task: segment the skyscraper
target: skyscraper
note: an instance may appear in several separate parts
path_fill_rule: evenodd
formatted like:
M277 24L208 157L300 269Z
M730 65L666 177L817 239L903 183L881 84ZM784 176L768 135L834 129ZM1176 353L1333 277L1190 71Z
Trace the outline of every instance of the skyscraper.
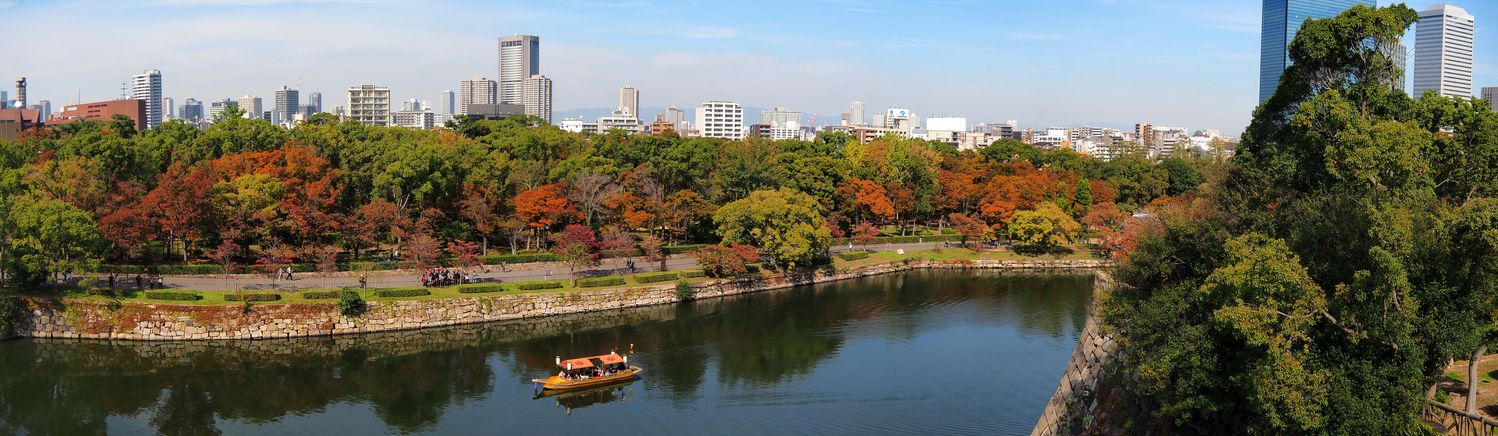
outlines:
M456 114L470 114L470 105L479 104L496 104L497 92L497 85L495 81L480 77L473 77L475 78L461 81L458 98L457 110Z
M1481 90L1482 94L1482 98L1486 100L1490 106L1494 111L1498 111L1498 87L1483 87Z
M27 82L25 77L18 77L15 84L16 90L15 102L16 107L25 108L28 106L27 101Z
M176 114L176 110L174 106L174 98L167 97L163 98L162 107L166 110L165 119L169 120L177 118Z
M160 70L147 70L132 77L130 89L130 98L146 101L145 124L148 129L153 128L161 123L164 112L162 107L163 97L162 77Z
M630 116L639 117L639 91L635 88L629 85L625 85L620 90L619 107L619 111Z
M539 61L540 53L538 36L530 35L514 35L498 38L498 102L505 104L522 104L524 81L533 76L541 74L539 70Z
M672 123L674 131L681 135L686 135L687 131L684 111L674 106L667 108L666 121Z
M307 105L309 108L307 115L309 117L313 114L323 112L322 97L321 92L315 91L309 94L307 101Z
M204 109L202 103L194 98L186 98L179 111L180 118L189 122L195 123L203 121L204 117Z
M859 101L855 101L851 103L850 121L852 125L866 125L865 112L865 106L863 102Z
M439 106L438 114L455 114L456 104L456 94L451 90L443 90L438 102Z
M384 126L390 123L390 88L371 85L363 85L348 88L348 117L352 120L363 124Z
M1475 18L1462 8L1447 4L1438 4L1429 7L1419 13L1419 19L1416 29L1413 76L1414 80L1413 86L1414 96L1418 97L1428 90L1435 90L1440 96L1468 98L1472 97L1473 58L1475 34Z
M278 123L291 123L294 119L296 114L300 112L300 101L299 90L288 88L290 87L284 85L280 90L275 91L275 99L273 111L272 121Z
M1375 6L1375 2L1371 0L1264 0L1262 16L1260 85L1259 99L1262 102L1272 96L1284 71L1290 64L1288 48L1300 28L1307 19L1318 19L1331 18L1356 5Z
M534 75L522 81L522 98L520 102L523 106L526 115L542 118L548 122L552 122L552 80L543 75Z
M263 103L260 97L250 95L246 95L237 99L237 107L244 112L244 118L257 119L263 118Z

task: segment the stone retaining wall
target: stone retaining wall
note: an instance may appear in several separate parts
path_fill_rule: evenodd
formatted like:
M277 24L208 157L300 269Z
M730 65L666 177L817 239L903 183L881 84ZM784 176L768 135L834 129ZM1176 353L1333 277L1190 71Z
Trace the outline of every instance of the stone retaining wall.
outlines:
M341 316L335 303L311 304L255 304L247 310L237 305L206 306L102 302L97 300L25 298L16 335L24 337L129 340L209 340L289 338L431 328L463 324L553 316L678 302L673 283L622 289L496 295L446 299L370 302L366 312L356 317ZM875 275L920 268L1033 269L1100 269L1111 265L1106 261L1091 260L1019 261L937 261L911 260L837 270L830 268L759 278L696 283L694 298L711 298Z
M1122 356L1115 342L1098 329L1098 312L1101 297L1112 287L1113 280L1107 272L1099 272L1096 277L1093 300L1088 309L1088 319L1069 363L1052 398L1048 403L1032 432L1031 436L1050 436L1082 433L1079 427L1086 418L1094 415L1099 405L1095 394L1099 379L1107 365Z

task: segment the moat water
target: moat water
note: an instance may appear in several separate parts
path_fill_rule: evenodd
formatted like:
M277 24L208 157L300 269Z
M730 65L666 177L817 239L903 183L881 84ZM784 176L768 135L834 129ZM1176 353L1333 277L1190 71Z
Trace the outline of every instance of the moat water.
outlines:
M1091 275L1022 274L991 271L916 271L718 299L546 319L341 337L239 342L154 343L53 340L0 341L0 434L339 435L394 434L1026 434L1032 428L1058 382L1086 320L1093 280ZM537 399L531 379L555 372L554 358L631 351L630 363L645 368L641 378L629 383Z

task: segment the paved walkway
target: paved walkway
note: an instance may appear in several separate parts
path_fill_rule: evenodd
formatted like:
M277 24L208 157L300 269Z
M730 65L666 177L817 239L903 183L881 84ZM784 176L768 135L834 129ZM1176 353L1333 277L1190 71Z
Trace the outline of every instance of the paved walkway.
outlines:
M289 281L264 275L239 275L229 278L213 275L169 275L163 277L164 285L169 288L215 291L324 289L346 287L358 287L358 276L347 274L324 275L317 273L296 273L293 280ZM566 262L536 262L510 265L505 271L494 265L484 266L477 274L478 282L512 282L542 280L562 280L571 278ZM613 275L660 271L660 263L635 258L636 271L630 272L626 258L605 259L598 265L579 272L578 277ZM367 286L373 288L420 287L420 272L407 270L369 274ZM941 241L936 243L874 244L867 246L854 246L853 249L880 251L911 250L926 250L943 247ZM697 261L688 255L671 255L667 261L667 270L673 271L697 268ZM134 276L121 274L121 286L135 287ZM831 247L834 254L849 251L847 245Z

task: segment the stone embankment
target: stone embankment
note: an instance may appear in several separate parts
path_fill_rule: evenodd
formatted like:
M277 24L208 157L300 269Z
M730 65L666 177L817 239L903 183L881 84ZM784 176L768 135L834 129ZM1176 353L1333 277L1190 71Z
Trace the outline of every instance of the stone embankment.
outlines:
M1113 285L1113 280L1107 272L1099 272L1096 276L1092 302L1089 307L1088 319L1069 363L1055 393L1048 403L1032 432L1031 436L1048 436L1080 433L1088 417L1094 416L1098 409L1099 403L1096 395L1099 381L1108 365L1123 356L1116 343L1099 329L1098 313L1100 301Z
M80 299L23 299L23 308L15 334L22 337L168 341L179 340L224 340L290 338L432 328L464 324L543 317L674 303L680 301L672 284L628 288L567 292L504 294L447 299L370 302L364 314L352 317L341 315L335 304L258 304L247 307L234 305L207 306L125 303ZM910 260L842 269L825 268L762 278L711 281L694 284L694 299L712 298L924 268L953 269L1059 270L1093 270L1110 266L1110 262L1093 260L953 261Z

